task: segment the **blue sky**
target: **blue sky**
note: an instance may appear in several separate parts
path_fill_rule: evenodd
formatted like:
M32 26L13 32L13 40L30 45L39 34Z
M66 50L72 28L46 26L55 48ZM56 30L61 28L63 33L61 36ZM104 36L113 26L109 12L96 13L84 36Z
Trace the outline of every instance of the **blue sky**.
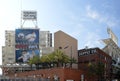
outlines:
M57 32L55 31L61 30L72 36L78 40L78 49L84 48L85 46L92 47L103 47L103 44L99 41L102 39L108 38L109 37L107 33L107 26L108 28L109 26L120 40L120 26L120 15L119 17L120 12L119 3L120 5L120 0L0 0L0 11L1 9L0 16L0 28L1 26L0 33L0 39L1 46L4 46L5 38L5 30L15 30L15 29L20 27L21 10L33 10L37 11L38 17L38 27L42 30L48 30L52 33ZM1 53L0 54L2 53L1 48L0 49ZM29 24L32 25L34 24Z

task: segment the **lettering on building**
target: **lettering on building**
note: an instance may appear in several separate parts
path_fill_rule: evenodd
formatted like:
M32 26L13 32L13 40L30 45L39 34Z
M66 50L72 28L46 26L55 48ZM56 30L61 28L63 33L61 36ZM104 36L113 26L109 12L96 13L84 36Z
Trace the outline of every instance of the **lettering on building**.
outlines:
M97 52L96 49L89 49L91 50L80 51L78 54L78 56L83 56L87 55L94 54Z

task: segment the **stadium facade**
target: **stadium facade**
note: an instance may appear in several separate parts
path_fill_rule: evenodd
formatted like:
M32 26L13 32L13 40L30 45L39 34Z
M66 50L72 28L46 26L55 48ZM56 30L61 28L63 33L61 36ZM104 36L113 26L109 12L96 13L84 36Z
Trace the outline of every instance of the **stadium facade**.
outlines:
M23 60L19 59L22 58L21 54L24 53L24 54L27 53L26 57L25 55L26 59L24 59L24 63L25 62L27 62L27 56L29 60L30 57L31 59L33 54L34 56L34 54L39 56L53 52L54 50L52 46L52 33L51 33L48 31L41 31L37 28L31 28L31 29L26 28L22 29L24 28L18 28L20 29L16 29L15 31L8 30L10 31L6 30L5 33L5 46L2 46L2 65L10 64L15 63L23 62Z

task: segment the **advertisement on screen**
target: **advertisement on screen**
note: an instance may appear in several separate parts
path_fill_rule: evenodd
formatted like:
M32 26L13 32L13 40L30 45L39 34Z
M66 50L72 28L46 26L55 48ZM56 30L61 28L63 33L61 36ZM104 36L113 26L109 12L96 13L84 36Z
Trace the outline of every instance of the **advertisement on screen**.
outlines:
M39 29L16 29L15 34L15 39L16 45L15 43L16 52L15 50L16 56L16 62L26 63L30 61L29 60L33 58L35 56L39 56L40 52L39 51Z

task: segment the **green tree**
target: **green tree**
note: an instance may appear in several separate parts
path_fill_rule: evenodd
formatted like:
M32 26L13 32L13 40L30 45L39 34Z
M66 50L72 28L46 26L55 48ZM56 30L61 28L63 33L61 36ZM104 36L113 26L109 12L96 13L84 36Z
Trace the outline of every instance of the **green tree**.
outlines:
M73 58L71 60L65 53L60 50L57 50L55 51L50 54L44 55L40 58L38 56L34 57L31 59L30 59L29 63L30 65L35 64L36 66L39 66L39 64L42 64L43 68L47 67L46 66L51 68L51 64L52 64L54 68L55 64L58 68L59 67L63 66L61 67L65 66L65 68L67 63L73 63L77 61ZM37 68L38 68L39 67L37 67Z
M72 65L78 62L77 61L74 57L73 57L69 59L70 66L72 69Z
M63 58L62 63L62 67L64 65L66 68L66 64L69 63L70 59L69 56L68 56L65 54L63 54L62 57Z
M35 64L36 65L36 69L39 69L40 57L39 56L35 56L29 60L29 64L30 64L32 70L32 65Z
M105 68L103 63L99 62L98 62L96 66L96 75L97 75L99 80L102 81L102 79L104 79Z
M48 54L50 55L43 55L40 59L41 63L43 67L43 68L50 67L51 67L51 60L49 56L52 54Z
M43 62L47 62L47 63L55 65L55 63L57 67L60 67L64 65L65 67L67 63L69 63L70 58L63 52L61 50L57 50L53 52L52 53L42 57L40 58L44 60L43 61L41 60Z
M69 62L69 58L65 53L60 50L55 50L57 51L53 52L54 58L55 63L56 62L58 67L64 66L63 65L63 64L67 65L65 64Z
M104 80L104 75L105 71L104 68L105 70L104 64L100 62L96 63L89 63L88 66L88 76L89 78L93 76L99 77L98 78L98 80L102 81L103 78Z
M96 65L95 64L90 62L88 65L88 77L95 76L95 67Z

